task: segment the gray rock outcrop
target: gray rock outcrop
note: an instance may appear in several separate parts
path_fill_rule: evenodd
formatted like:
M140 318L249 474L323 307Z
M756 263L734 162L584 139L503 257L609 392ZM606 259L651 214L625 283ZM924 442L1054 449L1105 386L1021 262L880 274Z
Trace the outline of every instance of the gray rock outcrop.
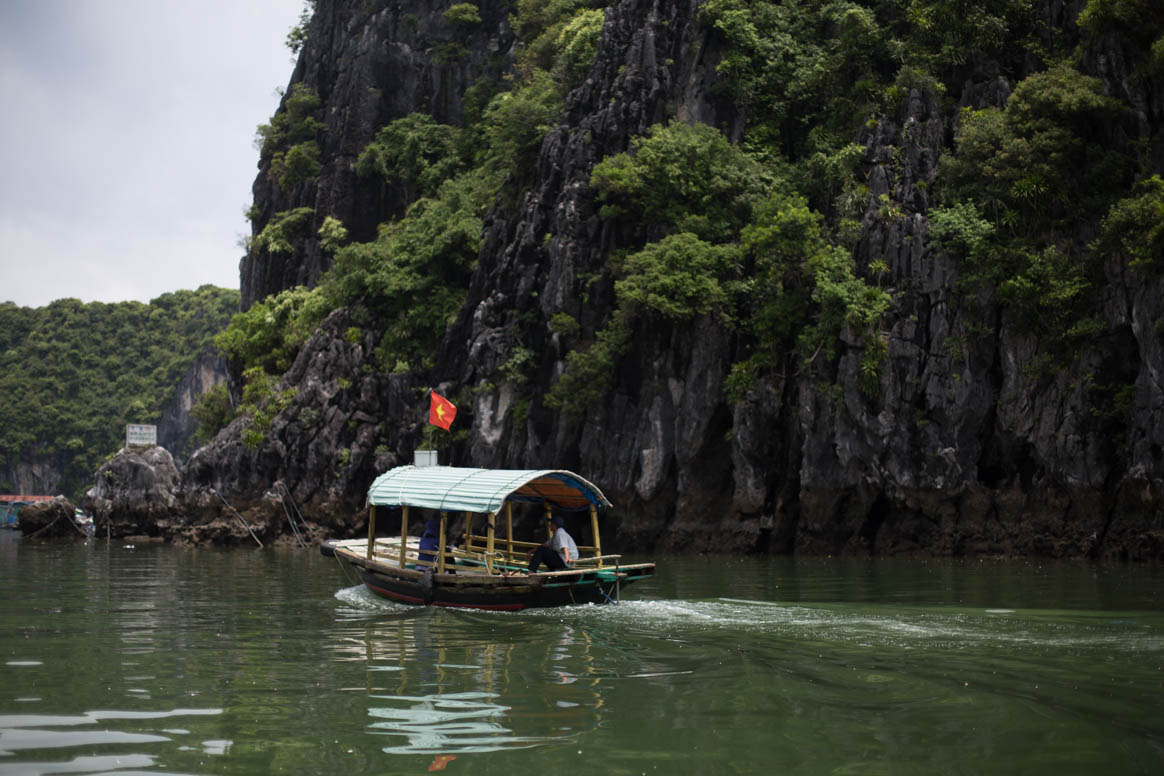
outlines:
M85 530L75 522L76 507L64 496L57 496L50 500L24 505L19 510L19 528L24 538L85 538Z
M94 485L86 494L83 504L85 511L94 517L95 535L115 537L136 536L167 537L182 519L177 496L180 484L179 472L170 453L163 447L157 446L145 449L123 448L96 472Z

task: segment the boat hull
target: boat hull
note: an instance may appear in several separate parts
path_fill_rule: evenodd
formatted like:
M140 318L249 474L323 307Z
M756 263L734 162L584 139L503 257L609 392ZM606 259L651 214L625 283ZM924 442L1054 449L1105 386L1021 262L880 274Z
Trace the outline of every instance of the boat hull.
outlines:
M366 587L377 596L405 604L501 611L516 611L529 608L555 607L575 604L615 602L619 593L617 581L612 579L604 585L597 581L563 583L554 586L540 585L535 587L526 585L496 586L481 584L452 585L435 583L430 586L359 568L359 576Z
M368 559L348 550L325 544L320 549L326 555L334 555L355 568L361 581L369 591L380 597L404 604L500 611L512 611L593 603L616 603L625 585L654 575L654 564L636 564L626 567L577 569L561 572L505 575L474 573L464 568L461 573L436 573Z

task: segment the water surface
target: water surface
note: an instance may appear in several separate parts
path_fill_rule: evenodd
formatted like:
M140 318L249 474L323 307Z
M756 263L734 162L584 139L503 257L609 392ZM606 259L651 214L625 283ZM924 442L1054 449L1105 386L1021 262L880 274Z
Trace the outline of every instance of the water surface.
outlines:
M179 551L161 545L24 543L11 531L0 531L0 661L0 774L71 773L504 773L701 774L1160 773L1164 767L1164 571L1160 567L1002 561L663 558L658 578L627 588L622 604L514 613L487 613L403 607L367 595L337 563L314 552L242 549Z

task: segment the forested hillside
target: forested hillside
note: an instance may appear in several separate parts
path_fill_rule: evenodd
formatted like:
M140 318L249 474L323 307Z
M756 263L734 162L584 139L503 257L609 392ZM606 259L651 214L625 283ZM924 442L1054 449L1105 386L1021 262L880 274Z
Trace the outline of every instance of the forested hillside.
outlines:
M61 299L41 308L23 308L10 303L0 305L0 428L0 491L70 496L77 503L100 463L125 444L125 423L160 424L167 407L173 405L184 381L200 355L213 355L212 340L238 308L239 292L205 285L197 290L168 293L148 303L83 303L75 299ZM191 430L161 426L158 435L178 455Z
M300 57L279 110L259 130L260 168L251 215L254 232L242 269L243 312L217 341L246 389L242 415L190 464L187 483L256 498L277 478L297 484L297 498L329 513L355 506L375 471L405 459L422 434L424 391L438 385L462 406L454 435L438 438L445 460L482 465L571 466L591 476L626 506L615 526L626 545L769 550L1156 556L1163 550L1160 500L1164 495L1164 303L1160 303L1164 253L1164 18L1149 1L916 0L517 2L446 3L317 1L293 38Z

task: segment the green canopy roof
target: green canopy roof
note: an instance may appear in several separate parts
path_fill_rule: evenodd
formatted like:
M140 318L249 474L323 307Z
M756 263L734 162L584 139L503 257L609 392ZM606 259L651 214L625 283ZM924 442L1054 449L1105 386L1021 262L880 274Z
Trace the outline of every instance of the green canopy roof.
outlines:
M548 502L559 509L580 510L590 507L607 508L612 505L597 487L578 475L564 470L505 470L435 466L416 466L408 465L392 469L377 477L368 491L368 503L377 506L407 506L446 511L465 511L477 513L497 512L506 500L541 503Z

